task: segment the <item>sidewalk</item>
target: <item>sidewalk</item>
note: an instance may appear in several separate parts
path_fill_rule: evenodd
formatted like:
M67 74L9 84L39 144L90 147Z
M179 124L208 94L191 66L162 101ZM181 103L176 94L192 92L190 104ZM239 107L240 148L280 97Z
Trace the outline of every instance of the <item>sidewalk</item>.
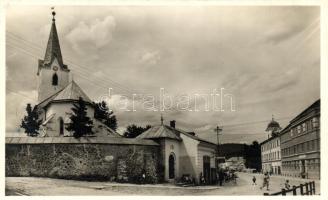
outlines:
M92 188L98 188L103 189L107 187L131 187L150 188L157 188L174 189L178 189L195 190L212 190L222 188L222 186L213 185L197 186L189 186L187 187L177 186L172 183L156 184L137 184L123 183L119 183L114 182L110 183L105 183L101 185L97 186L92 186Z
M284 188L284 184L286 180L289 180L289 183L292 187L293 185L297 186L301 184L303 184L307 182L315 181L316 190L316 194L320 194L320 180L316 179L304 179L296 177L292 177L279 175L273 175L271 176L270 177L270 186L271 190L268 192L271 193L277 192L283 188ZM240 173L250 176L255 176L257 180L257 184L260 185L263 183L263 174L253 173ZM263 190L263 192L266 192L266 190Z

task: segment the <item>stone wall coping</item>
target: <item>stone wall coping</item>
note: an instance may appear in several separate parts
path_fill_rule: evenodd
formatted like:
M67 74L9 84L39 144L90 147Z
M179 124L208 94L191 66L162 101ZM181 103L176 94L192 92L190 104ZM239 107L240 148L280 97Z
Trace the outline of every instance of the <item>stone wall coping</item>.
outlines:
M126 138L120 137L82 137L78 139L77 139L73 137L6 137L5 142L7 144L65 144L91 144L89 143L98 144L108 144L129 145L141 145L154 146L158 146L159 144L151 140L145 139Z

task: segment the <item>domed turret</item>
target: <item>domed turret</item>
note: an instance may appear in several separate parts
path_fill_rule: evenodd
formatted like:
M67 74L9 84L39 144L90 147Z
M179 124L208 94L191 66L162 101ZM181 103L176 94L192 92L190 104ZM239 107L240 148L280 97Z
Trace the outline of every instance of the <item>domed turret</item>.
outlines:
M273 119L275 118L272 116L272 120L271 121L268 125L266 130L267 132L271 132L271 136L273 136L277 134L282 128L281 128L279 123Z

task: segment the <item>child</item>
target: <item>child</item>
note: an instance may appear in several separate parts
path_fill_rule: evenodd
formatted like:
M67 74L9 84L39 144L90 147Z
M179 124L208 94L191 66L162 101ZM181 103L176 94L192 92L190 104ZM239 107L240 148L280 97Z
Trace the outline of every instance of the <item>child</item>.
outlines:
M290 186L288 178L285 183L285 189L288 190L290 189Z
M256 182L256 177L254 175L252 179L253 183L252 185L257 185Z

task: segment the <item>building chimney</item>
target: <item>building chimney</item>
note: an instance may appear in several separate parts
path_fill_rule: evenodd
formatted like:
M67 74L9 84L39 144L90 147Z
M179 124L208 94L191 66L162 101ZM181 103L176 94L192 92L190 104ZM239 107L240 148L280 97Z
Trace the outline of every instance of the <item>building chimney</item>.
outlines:
M173 120L171 121L170 122L170 127L175 128L175 122L177 121Z

